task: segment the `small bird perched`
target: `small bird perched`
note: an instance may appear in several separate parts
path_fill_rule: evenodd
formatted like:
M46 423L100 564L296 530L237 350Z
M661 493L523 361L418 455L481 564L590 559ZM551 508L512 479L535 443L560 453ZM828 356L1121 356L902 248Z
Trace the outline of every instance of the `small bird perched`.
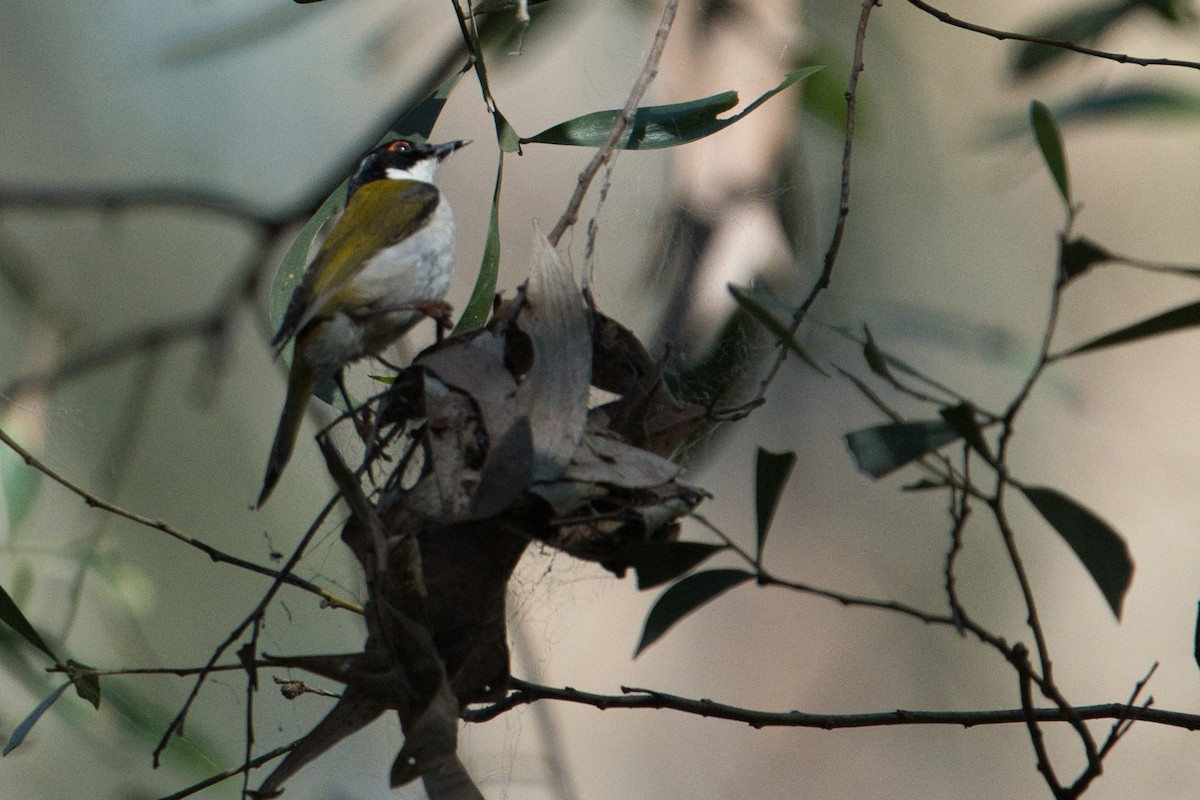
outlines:
M295 347L287 385L286 398L256 508L265 504L292 454L310 396L319 382L339 377L344 365L365 356L379 353L439 305L448 289L453 269L455 237L452 208L432 180L439 161L469 142L453 141L437 145L398 139L377 147L360 158L349 181L346 208L309 266L290 300L281 325L271 344L280 349L295 338Z

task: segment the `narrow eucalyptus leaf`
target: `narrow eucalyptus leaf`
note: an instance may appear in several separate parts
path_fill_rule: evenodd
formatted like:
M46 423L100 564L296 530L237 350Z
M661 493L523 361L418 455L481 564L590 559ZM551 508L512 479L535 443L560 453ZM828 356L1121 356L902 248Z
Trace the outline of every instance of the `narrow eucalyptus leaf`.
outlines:
M1112 260L1112 255L1105 248L1081 237L1068 241L1064 239L1060 241L1060 254L1059 259L1060 273L1063 283L1068 282L1081 275L1097 264Z
M1134 324L1125 327L1099 337L1055 356L1055 358L1063 358L1104 348L1126 344L1152 337L1200 326L1200 302L1195 302L1168 311Z
M827 373L797 340L788 326L781 321L764 305L747 290L731 284L727 287L738 305L772 334L780 342L814 369L828 377Z
M976 409L971 403L964 402L954 406L943 407L940 411L942 418L981 456L989 463L994 463L994 457L978 423Z
M903 485L902 490L908 492L919 492L945 488L949 485L944 481L936 481L926 478L921 478L915 482Z
M619 149L656 149L681 145L710 135L724 129L750 113L764 102L785 89L820 70L820 66L811 66L791 71L779 85L759 97L742 111L728 118L721 118L717 115L736 107L739 99L737 92L729 91L701 99L681 103L637 108L628 132L616 143ZM551 127L520 142L592 147L599 147L606 141L620 113L620 109L610 109L580 116Z
M1034 32L1037 37L1057 41L1066 41L1082 45L1094 43L1098 38L1123 19L1140 4L1137 0L1130 2L1120 2L1095 4L1061 14L1038 26ZM1019 78L1029 78L1069 55L1070 51L1060 48L1030 42L1019 44L1013 67L1014 75Z
M47 655L57 663L59 659L38 633L6 591L0 586L0 621L6 624L28 642Z
M281 261L270 290L269 311L272 328L277 329L282 322L293 293L301 281L309 261L311 247L322 227L330 218L344 210L348 180L342 182L327 198L301 229Z
M90 703L98 710L101 702L101 690L99 676L91 672L92 668L87 665L68 659L67 664L72 683L75 687L78 696ZM80 674L80 669L89 671Z
M1120 120L1133 120L1146 121L1162 119L1194 119L1200 112L1200 94L1175 87L1135 84L1088 91L1073 99L1057 104L1052 112L1060 125L1087 123L1109 123Z
M1069 497L1053 489L1045 487L1021 486L1022 493L1072 549L1099 588L1115 615L1119 620L1124 599L1131 584L1134 566L1126 544L1119 534L1092 512Z
M885 424L845 434L845 439L858 468L875 478L879 478L959 438L960 434L943 419Z
M636 572L638 589L643 590L664 584L685 574L715 554L725 549L725 545L686 541L643 541L630 544L626 549L626 554Z
M450 95L464 74L469 71L472 65L469 59L429 95L417 105L406 111L389 126L389 130L397 136L404 137L415 135L428 139Z
M872 372L893 384L897 382L887 366L887 357L879 348L874 339L868 326L864 326L865 341L863 345L863 353L865 361Z
M1039 148L1046 164L1068 208L1072 204L1066 160L1061 134L1050 110L1041 101L1033 101L1030 106L1030 122Z
M732 588L753 579L753 574L739 569L719 569L696 573L684 578L667 589L658 599L648 614L640 641L634 653L635 657L660 638L674 625L690 613Z
M59 686L36 707L14 730L0 755L6 756L16 748L21 745L29 733L44 714L72 683L68 681Z
M503 178L504 154L502 149L499 156L485 245L479 272L471 295L454 329L456 333L477 329L486 323L491 309L497 284L501 250L499 223L499 208Z
M763 549L780 497L795 464L797 456L792 452L774 453L758 447L756 459L756 472L755 489L757 534L756 549L756 559L761 559Z

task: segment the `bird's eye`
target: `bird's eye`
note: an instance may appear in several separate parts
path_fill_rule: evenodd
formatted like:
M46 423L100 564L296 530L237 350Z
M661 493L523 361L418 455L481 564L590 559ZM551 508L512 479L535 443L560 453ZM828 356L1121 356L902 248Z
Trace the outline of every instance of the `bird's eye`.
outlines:
M407 152L412 150L412 144L409 140L401 139L391 143L389 150L393 152Z

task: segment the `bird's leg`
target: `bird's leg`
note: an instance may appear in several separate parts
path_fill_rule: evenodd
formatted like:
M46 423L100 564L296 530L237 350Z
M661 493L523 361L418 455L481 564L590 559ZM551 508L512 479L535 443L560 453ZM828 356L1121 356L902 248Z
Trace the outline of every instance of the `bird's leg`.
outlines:
M431 301L417 304L415 309L434 320L436 325L436 342L441 344L445 333L451 330L453 326L452 314L453 310L452 306L443 301Z

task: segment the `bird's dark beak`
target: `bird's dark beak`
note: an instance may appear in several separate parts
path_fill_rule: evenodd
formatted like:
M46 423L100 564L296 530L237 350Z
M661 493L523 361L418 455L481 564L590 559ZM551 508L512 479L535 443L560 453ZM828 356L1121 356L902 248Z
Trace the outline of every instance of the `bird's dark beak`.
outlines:
M432 148L439 161L444 159L453 152L471 143L471 140L456 140L437 145L433 145Z

